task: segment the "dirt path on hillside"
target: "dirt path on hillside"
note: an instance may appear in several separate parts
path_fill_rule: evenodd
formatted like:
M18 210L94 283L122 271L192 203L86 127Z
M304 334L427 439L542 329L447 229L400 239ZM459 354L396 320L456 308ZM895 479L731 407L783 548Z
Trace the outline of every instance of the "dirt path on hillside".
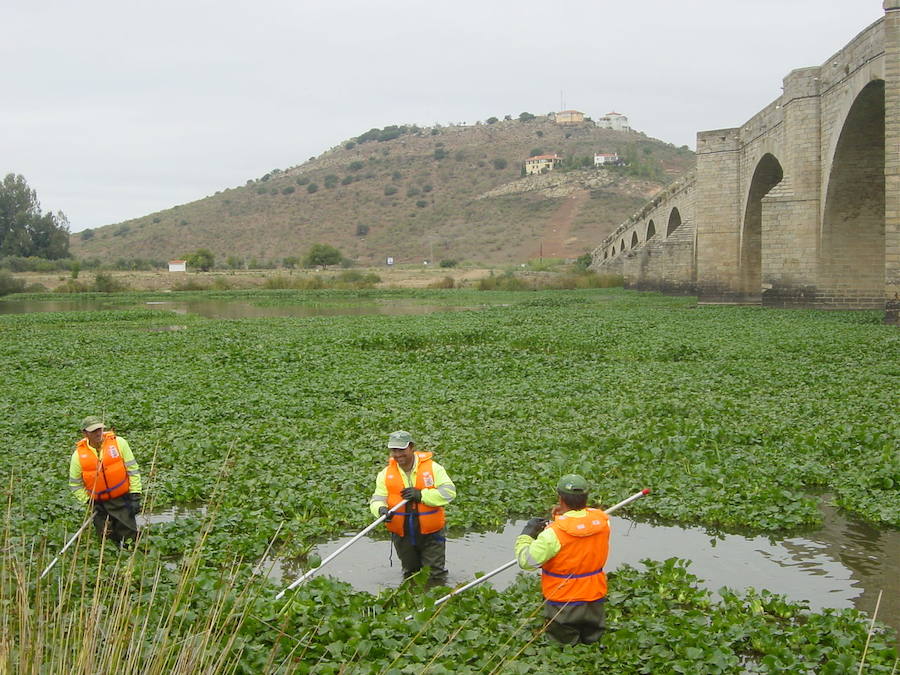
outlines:
M542 236L542 254L544 258L567 258L577 255L578 246L572 246L577 242L571 239L570 233L575 219L589 196L589 190L580 190L565 198L553 214L544 229Z

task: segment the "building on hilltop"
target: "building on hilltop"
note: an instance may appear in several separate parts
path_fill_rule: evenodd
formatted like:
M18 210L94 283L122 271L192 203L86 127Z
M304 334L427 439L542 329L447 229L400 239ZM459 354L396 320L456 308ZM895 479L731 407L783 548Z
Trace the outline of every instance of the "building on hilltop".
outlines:
M558 112L555 115L555 122L560 125L570 125L583 123L585 119L584 113L576 110L568 110L564 111Z
M530 175L544 173L551 171L562 161L562 157L555 154L546 154L544 155L538 155L527 158L524 163L525 174Z
M596 126L600 128L605 128L620 131L630 131L631 129L626 116L616 112L611 112L597 119Z
M622 162L617 153L594 153L594 166L609 165L620 165Z

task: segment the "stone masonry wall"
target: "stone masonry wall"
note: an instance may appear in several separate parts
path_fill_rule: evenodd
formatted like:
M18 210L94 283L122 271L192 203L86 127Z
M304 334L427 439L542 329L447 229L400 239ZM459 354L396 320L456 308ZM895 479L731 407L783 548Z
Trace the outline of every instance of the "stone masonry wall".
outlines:
M739 127L697 133L697 167L689 189L661 194L624 223L593 252L593 268L620 271L632 287L678 290L692 289L704 301L758 301L771 306L888 307L888 317L900 313L900 0L883 0L884 17L877 20L821 65L793 70L783 79L783 94ZM663 237L671 209L690 214L672 237ZM647 226L652 219L657 236L647 239Z

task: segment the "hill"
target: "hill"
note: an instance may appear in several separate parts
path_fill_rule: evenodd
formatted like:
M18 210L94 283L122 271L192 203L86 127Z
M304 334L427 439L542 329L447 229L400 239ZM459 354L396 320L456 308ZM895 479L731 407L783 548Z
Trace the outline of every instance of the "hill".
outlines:
M280 262L286 256L301 256L312 243L329 243L362 265L381 262L390 255L398 262L451 259L489 264L523 261L538 257L575 257L590 249L666 184L694 165L693 153L638 133L599 129L591 122L562 127L546 116L524 121L511 119L473 125L426 128L402 126L373 129L298 166L274 170L239 187L227 189L200 200L127 221L71 235L71 252L79 258L168 260L203 247L212 250L219 264ZM553 152L565 157L564 168L539 176L521 177L522 163L527 156ZM594 152L618 152L630 165L608 169L574 168L591 162Z

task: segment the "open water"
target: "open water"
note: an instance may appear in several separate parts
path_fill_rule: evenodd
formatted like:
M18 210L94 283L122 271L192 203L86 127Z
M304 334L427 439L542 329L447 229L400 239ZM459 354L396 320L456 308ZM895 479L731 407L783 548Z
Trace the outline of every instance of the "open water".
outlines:
M725 586L738 591L753 587L782 595L793 601L806 601L811 610L855 607L873 616L880 590L882 595L877 617L900 634L900 530L888 529L880 530L843 514L822 500L824 525L819 531L783 538L761 536L711 535L701 528L656 525L613 516L608 572L626 563L640 568L642 559L664 560L673 556L691 561L688 570L699 577L705 587L714 592ZM350 583L355 589L374 593L398 585L403 577L389 540L382 536L361 538L317 573ZM471 533L448 537L447 558L450 586L459 586L512 560L514 542L526 521L513 521L500 532ZM306 570L291 561L275 558L262 561L257 570L287 586ZM202 512L181 509L164 511L147 517L147 522L159 522L181 517L202 517ZM357 533L349 533L345 536L319 544L314 550L323 560ZM486 581L501 590L512 583L519 571L515 565Z

